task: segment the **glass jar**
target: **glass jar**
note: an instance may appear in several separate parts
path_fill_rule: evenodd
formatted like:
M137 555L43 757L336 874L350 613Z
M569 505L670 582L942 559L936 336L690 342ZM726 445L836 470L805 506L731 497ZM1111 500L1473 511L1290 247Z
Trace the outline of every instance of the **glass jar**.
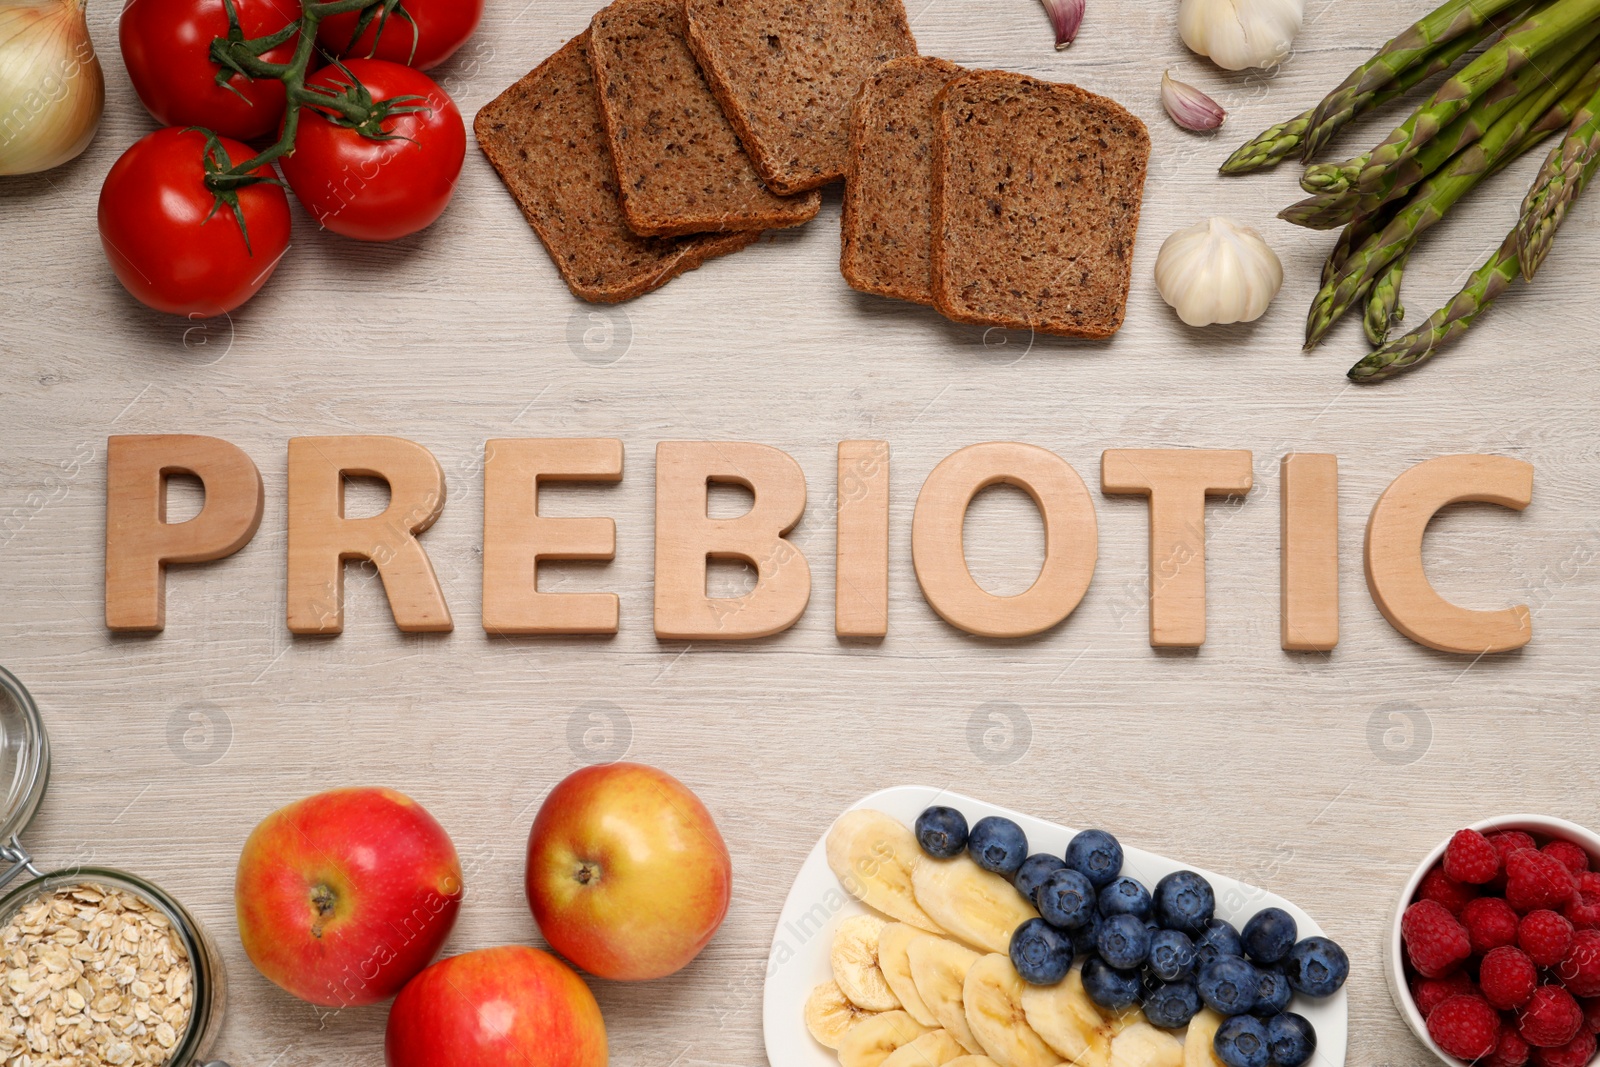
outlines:
M0 667L0 792L0 915L2 928L27 904L62 887L89 884L125 891L141 898L167 919L187 954L193 971L191 1017L166 1063L166 1067L228 1067L222 1062L204 1060L220 1031L226 1002L226 977L220 954L202 925L186 908L155 884L128 872L96 867L76 867L42 873L19 839L41 803L48 783L50 760L48 739L40 712L28 691L11 673Z

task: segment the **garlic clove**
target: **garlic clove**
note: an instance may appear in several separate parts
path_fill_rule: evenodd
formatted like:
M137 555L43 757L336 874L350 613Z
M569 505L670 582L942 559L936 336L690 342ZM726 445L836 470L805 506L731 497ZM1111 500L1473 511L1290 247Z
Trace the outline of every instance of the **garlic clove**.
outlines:
M1057 50L1062 50L1068 47L1076 37L1086 10L1086 0L1042 0L1055 32Z
M1204 132L1219 129L1226 117L1226 111L1217 102L1200 90L1188 84L1171 78L1170 72L1165 72L1161 84L1161 101L1166 111L1175 123L1186 130Z
M1195 327L1253 321L1261 317L1283 285L1283 264L1255 229L1223 218L1212 218L1170 235L1160 250L1155 267L1155 278L1160 294L1186 324Z

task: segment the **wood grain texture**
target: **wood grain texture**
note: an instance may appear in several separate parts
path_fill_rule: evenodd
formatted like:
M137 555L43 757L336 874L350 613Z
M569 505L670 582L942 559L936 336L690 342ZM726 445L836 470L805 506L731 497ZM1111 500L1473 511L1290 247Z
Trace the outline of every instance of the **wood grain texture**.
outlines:
M971 67L1002 66L1114 96L1147 121L1154 147L1126 325L1114 341L1087 345L951 325L926 309L853 293L838 276L838 193L815 219L613 309L574 300L488 163L470 151L455 202L432 229L393 245L361 246L322 232L296 208L294 246L263 293L229 321L193 324L142 311L116 285L95 240L95 196L112 161L153 124L135 99L115 47L118 4L89 5L108 80L108 119L85 157L49 175L0 183L0 657L36 694L55 741L52 789L26 841L44 863L103 862L149 875L190 906L217 936L233 983L219 1054L239 1067L379 1064L383 1008L322 1016L257 976L239 948L230 893L239 846L259 818L292 799L339 784L387 784L416 797L451 831L466 866L467 899L447 952L537 939L520 886L526 834L543 793L581 763L626 752L690 783L717 816L735 862L734 904L724 929L690 970L657 984L595 983L618 1066L743 1067L763 1063L759 1000L776 915L800 861L840 808L875 788L912 781L947 786L1073 826L1105 825L1131 843L1267 886L1302 905L1351 950L1351 1067L1429 1062L1392 1007L1378 960L1394 894L1427 849L1476 817L1533 810L1600 827L1594 635L1600 620L1600 372L1595 368L1600 198L1577 204L1535 286L1516 286L1448 356L1381 388L1350 387L1342 373L1362 352L1359 324L1343 324L1315 355L1300 354L1301 322L1331 237L1275 222L1273 212L1300 197L1292 168L1223 182L1214 168L1246 136L1303 110L1431 0L1310 0L1297 55L1277 74L1224 75L1186 53L1169 3L1095 0L1073 48L1057 54L1043 8L1023 0L912 0L909 10L921 50ZM1101 556L1089 594L1065 624L1033 639L998 641L961 635L920 598L908 550L911 510L927 472L959 446L996 439L1040 444L1090 478L1103 448L1249 448L1258 487L1243 501L1208 508L1208 643L1200 650L1152 651L1146 636L1146 502L1095 496ZM814 603L791 631L751 643L657 642L650 627L655 444L663 439L767 442L794 455L809 479L808 511L792 536L813 567ZM286 441L308 434L398 434L428 446L444 467L450 502L424 539L459 625L452 634L399 634L371 568L351 567L343 636L295 639L284 627ZM113 433L221 435L255 458L267 487L263 527L234 557L169 573L167 629L159 637L109 635L101 617L106 438ZM547 485L541 513L617 519L615 561L542 565L543 589L620 594L616 637L503 639L481 631L482 445L493 437L621 438L630 464L620 485ZM1423 551L1440 594L1468 608L1529 604L1537 637L1520 651L1474 661L1421 648L1389 627L1366 592L1358 555L1368 511L1393 477L1429 457L1485 451L1533 463L1539 492L1525 512L1463 504L1434 520ZM1278 646L1278 462L1291 450L1339 454L1342 637L1333 653L1284 653ZM1287 266L1286 290L1259 323L1202 331L1178 323L1150 281L1161 239L1211 213L1259 226ZM870 438L892 445L890 631L882 641L840 641L831 605L836 443ZM491 1L482 30L437 76L469 115L589 23L598 3ZM1405 303L1417 317L1445 300L1509 229L1538 161L1524 158L1425 237L1408 273ZM976 499L965 532L973 575L992 594L1020 593L1036 578L1044 540L1036 509L1019 490L994 486ZM1200 138L1172 127L1157 100L1166 67L1230 108L1222 134ZM1337 140L1330 159L1376 144L1396 117L1391 109ZM382 497L351 487L351 514L376 514ZM192 513L199 499L177 484L171 517Z

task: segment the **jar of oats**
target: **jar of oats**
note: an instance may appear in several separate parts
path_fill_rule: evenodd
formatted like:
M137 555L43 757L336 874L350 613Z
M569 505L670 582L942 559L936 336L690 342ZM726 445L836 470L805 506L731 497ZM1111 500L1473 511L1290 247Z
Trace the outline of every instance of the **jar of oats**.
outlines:
M20 842L20 835L42 800L49 773L49 745L36 704L15 677L0 667L0 941L0 1063L36 1067L201 1067L221 1027L227 987L220 956L203 927L181 904L155 884L127 872L89 866L42 872Z

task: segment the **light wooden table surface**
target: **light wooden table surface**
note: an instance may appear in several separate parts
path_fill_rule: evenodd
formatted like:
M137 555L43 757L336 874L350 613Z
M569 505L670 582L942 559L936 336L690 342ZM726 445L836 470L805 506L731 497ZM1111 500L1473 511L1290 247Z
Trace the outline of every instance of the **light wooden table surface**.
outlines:
M537 938L520 889L526 831L544 792L579 763L622 752L680 775L716 812L735 859L736 897L723 932L687 972L648 986L597 985L618 1065L761 1063L759 991L777 910L804 853L843 805L897 782L940 784L1072 825L1103 825L1138 845L1267 886L1307 907L1351 952L1351 1064L1424 1064L1381 981L1380 944L1398 887L1427 848L1463 823L1495 813L1532 810L1600 824L1593 721L1600 540L1600 373L1594 366L1600 204L1580 204L1535 288L1515 292L1447 359L1382 389L1348 387L1342 373L1361 351L1353 321L1314 356L1299 352L1300 325L1329 239L1271 218L1297 192L1292 170L1222 182L1213 168L1242 137L1304 108L1430 0L1312 0L1298 54L1276 78L1224 75L1188 54L1176 35L1172 1L1093 0L1079 43L1059 55L1034 0L915 0L912 23L924 52L1083 84L1119 98L1148 121L1156 144L1126 330L1108 345L985 336L921 309L853 294L837 276L838 195L830 192L821 217L611 312L572 300L485 160L471 149L456 199L439 225L395 246L358 245L321 232L297 209L293 250L263 293L230 321L195 326L140 309L114 282L95 237L95 198L108 166L150 127L115 49L115 3L91 11L107 72L110 111L91 151L61 171L0 186L0 657L38 696L55 745L55 781L26 842L47 865L88 858L148 874L184 900L215 932L231 970L231 1010L219 1052L238 1067L380 1062L383 1007L323 1016L262 980L242 954L233 920L231 877L243 837L272 808L328 786L380 782L416 796L449 828L468 868L469 895L448 952ZM1009 438L1057 450L1086 477L1100 513L1101 564L1086 600L1064 626L1031 641L980 641L945 626L920 598L909 558L910 510L927 471L962 444ZM809 475L811 503L796 536L814 568L813 606L793 631L745 646L658 644L650 625L654 447L668 438L756 440L790 451ZM393 433L426 444L449 472L449 505L426 541L458 623L450 635L397 634L370 572L351 573L348 631L336 639L291 639L283 620L285 449L291 435ZM247 449L267 481L266 519L254 542L230 561L173 575L164 635L114 638L102 626L103 455L108 433L214 433ZM480 628L481 449L486 437L619 436L628 446L623 484L548 492L547 513L615 516L617 561L549 568L544 587L619 591L623 632L613 639L491 640ZM1440 589L1466 606L1532 605L1536 635L1524 652L1473 662L1419 648L1388 627L1365 592L1359 552L1366 512L1389 480L1419 460L1454 452L1503 452L1536 465L1535 503L1521 516L1488 506L1455 509L1436 523L1425 553ZM1145 635L1145 502L1098 494L1098 454L1106 447L1253 449L1258 487L1246 500L1209 508L1210 641L1196 653L1154 653ZM1293 448L1341 456L1343 642L1332 655L1290 655L1278 649L1277 462ZM1289 269L1283 297L1258 325L1202 333L1184 328L1162 304L1149 277L1162 238L1207 213L1260 223ZM889 440L894 459L891 634L881 642L842 642L832 634L834 445L846 437ZM588 22L593 0L492 0L482 28L440 78L468 116ZM1406 280L1414 316L1435 307L1505 233L1536 161L1527 158L1427 239ZM1036 573L1041 527L1021 494L997 489L981 497L967 525L973 571L995 593L1020 592ZM1221 138L1185 135L1160 114L1156 84L1164 67L1213 92L1233 113ZM580 343L589 329L630 339L610 349ZM1387 126L1373 122L1341 147L1375 143Z

